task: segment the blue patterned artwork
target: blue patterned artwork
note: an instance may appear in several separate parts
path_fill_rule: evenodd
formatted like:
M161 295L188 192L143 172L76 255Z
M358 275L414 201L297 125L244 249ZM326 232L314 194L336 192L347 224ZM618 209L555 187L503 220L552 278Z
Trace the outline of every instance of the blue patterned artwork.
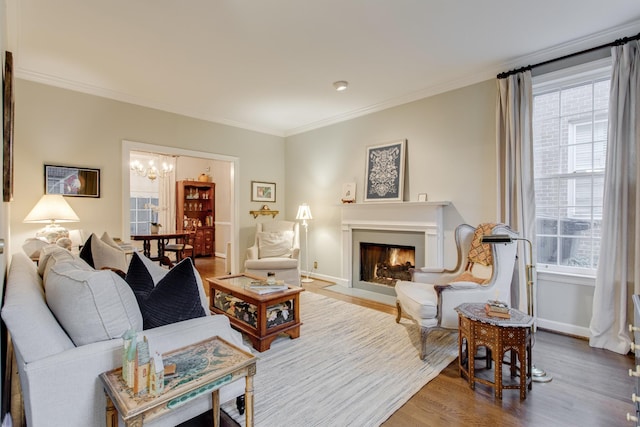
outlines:
M367 154L365 201L403 201L404 168L405 160L405 140L402 140L386 144L368 147Z

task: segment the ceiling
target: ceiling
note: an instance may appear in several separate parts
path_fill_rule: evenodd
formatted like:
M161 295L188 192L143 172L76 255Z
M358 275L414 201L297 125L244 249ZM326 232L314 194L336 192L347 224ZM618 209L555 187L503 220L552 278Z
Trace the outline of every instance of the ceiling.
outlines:
M592 47L640 32L640 1L634 0L347 0L34 0L7 0L8 49L13 51L16 77L284 137L495 77L500 72ZM336 80L349 80L349 89L337 93L331 85Z

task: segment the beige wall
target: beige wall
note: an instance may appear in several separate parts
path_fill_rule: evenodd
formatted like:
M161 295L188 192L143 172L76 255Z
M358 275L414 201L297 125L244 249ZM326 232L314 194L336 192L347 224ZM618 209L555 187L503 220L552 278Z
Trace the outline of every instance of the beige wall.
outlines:
M299 204L307 201L314 215L309 228L309 265L318 260L318 274L331 278L341 277L340 197L343 183L356 182L357 202L362 202L365 171L365 154L367 146L401 139L407 139L407 155L405 201L417 201L417 193L427 193L430 201L452 201L445 214L446 242L445 261L456 263L452 231L461 221L473 224L495 220L496 211L495 146L495 117L496 83L492 80L393 108L384 111L287 138L286 149L287 212L294 215Z
M27 81L16 79L16 104L14 201L11 205L11 238L15 252L19 250L24 239L34 235L39 225L22 223L23 219L44 192L43 164L54 164L83 166L101 169L102 197L98 199L66 198L81 219L80 223L70 225L91 232L108 232L116 237L122 234L122 166L122 141L127 140L210 153L221 154L241 158L239 170L235 172L240 191L238 195L240 239L238 252L242 258L248 243L252 244L255 221L248 212L259 207L259 203L250 202L250 180L260 180L278 183L278 197L273 209L285 210L284 142L283 138L204 121Z

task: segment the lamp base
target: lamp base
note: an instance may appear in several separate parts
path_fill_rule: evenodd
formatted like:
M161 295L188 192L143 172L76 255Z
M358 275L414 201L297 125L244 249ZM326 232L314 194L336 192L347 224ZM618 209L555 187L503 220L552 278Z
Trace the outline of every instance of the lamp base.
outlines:
M36 233L36 237L46 239L50 243L56 243L57 240L64 237L69 237L69 233L67 229L55 223L49 224L40 230Z
M305 283L310 283L314 281L313 279L307 277L300 280L302 281L300 282Z
M553 377L549 375L543 370L539 368L538 368L534 365L531 370L531 375L534 382L546 383L552 381Z

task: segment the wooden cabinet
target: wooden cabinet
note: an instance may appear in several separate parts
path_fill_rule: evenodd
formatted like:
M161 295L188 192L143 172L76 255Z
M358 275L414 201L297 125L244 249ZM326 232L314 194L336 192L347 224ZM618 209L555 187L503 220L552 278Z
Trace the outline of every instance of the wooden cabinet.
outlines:
M196 234L194 244L194 251L196 256L210 256L214 254L215 250L215 183L195 181L178 181L176 184L176 228L179 232L185 230L190 222L197 224Z

